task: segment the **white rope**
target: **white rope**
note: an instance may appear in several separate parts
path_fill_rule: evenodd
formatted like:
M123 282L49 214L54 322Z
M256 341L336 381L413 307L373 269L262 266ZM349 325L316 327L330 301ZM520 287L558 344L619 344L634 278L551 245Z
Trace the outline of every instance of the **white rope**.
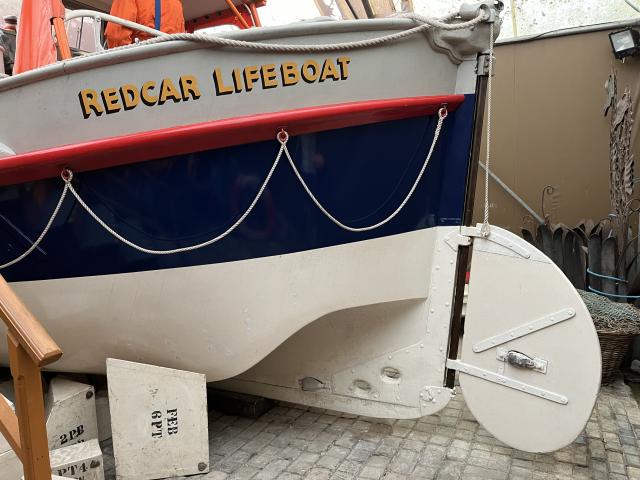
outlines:
M231 39L213 35L192 33L178 33L159 36L134 44L121 46L116 48L84 55L75 59L85 58L116 51L173 41L187 41L205 44L215 47L225 47L264 52L307 53L313 53L354 50L379 46L391 42L397 41L416 34L423 33L432 28L451 31L456 30L470 29L489 18L491 14L486 6L482 5L479 9L477 16L470 20L451 23L457 18L457 12L439 19L426 17L412 13L397 15L400 17L409 18L420 25L407 30L370 39L332 44L303 45L266 43Z
M425 31L434 28L452 31L472 28L488 18L488 14L484 9L480 9L478 16L466 22L448 23L456 17L450 15L441 19L436 19L415 15L405 15L420 25L404 31L370 39L340 43L330 44L305 45L265 43L238 40L203 34L176 33L153 38L140 43L150 45L176 40L189 41L208 44L219 47L228 47L262 52L313 53L354 50L374 47L399 40Z
M381 221L371 226L357 228L348 226L337 219L323 206L311 191L302 177L293 160L287 147L289 135L284 129L277 134L277 139L281 145L276 158L267 176L247 210L223 233L207 241L190 246L166 250L156 250L143 247L127 239L113 229L93 211L72 185L73 173L69 170L63 170L62 177L65 182L65 188L71 192L78 202L95 221L114 237L129 246L143 253L158 255L165 255L185 252L195 250L213 244L226 237L236 229L252 211L266 188L284 152L296 176L311 199L320 210L334 223L345 230L353 232L362 232L375 229L391 221L404 207L414 193L426 169L431 158L441 131L444 120L448 115L446 107L441 107L438 113L438 121L430 148L420 171L409 192L399 206L387 217Z
M444 120L447 116L447 112L446 107L441 107L438 113L438 121L430 148L418 175L407 195L401 203L389 216L377 223L366 227L352 227L345 224L339 220L324 207L312 192L298 170L286 146L286 140L278 139L285 150L285 153L294 172L304 189L310 198L326 217L339 227L352 232L361 232L373 230L389 222L402 210L413 194L419 183L428 165L438 140Z
M490 234L489 211L490 206L489 201L489 184L490 170L491 148L491 127L492 113L491 109L492 105L492 85L494 45L494 23L490 22L489 57L489 61L487 87L487 118L486 141L485 181L484 190L484 214L483 223L480 230L480 234L484 237L488 237Z
M233 232L245 219L252 211L266 188L279 162L285 147L286 142L281 146L274 162L265 179L253 200L247 209L227 230L215 237L204 242L185 247L166 250L158 250L145 248L125 238L108 225L94 212L80 196L71 183L73 176L72 172L68 170L63 171L62 177L66 185L78 202L94 220L110 234L117 239L134 249L144 253L156 255L167 255L186 252L196 250L213 244L223 239Z
M4 264L0 265L0 270L11 266L19 262L25 258L33 252L40 244L50 229L63 203L67 193L69 189L69 185L65 184L58 202L56 206L45 227L40 235L36 240L23 254L16 258Z
M149 249L139 245L127 239L116 231L97 215L94 211L83 199L72 185L73 175L72 171L66 168L62 171L61 176L65 184L59 200L50 218L41 234L28 250L20 256L4 265L0 265L0 269L6 268L22 260L35 250L40 244L52 225L63 203L68 191L72 193L76 200L84 209L101 227L118 240L134 249L144 253L156 255L166 255L187 252L202 248L218 242L233 232L247 217L251 213L270 181L279 163L283 153L285 153L294 172L306 192L319 209L333 222L340 227L351 232L360 232L372 230L389 222L402 210L413 194L424 173L432 155L438 140L444 120L447 116L446 107L441 107L438 113L438 121L430 148L422 167L409 192L396 210L383 220L371 226L357 228L346 225L338 220L322 205L311 191L298 170L286 146L290 135L283 129L276 136L280 144L280 148L272 166L257 193L247 209L227 230L215 237L204 242L181 248L162 250Z
M365 40L358 40L353 42L335 43L312 45L299 45L251 42L195 33L178 33L152 38L140 43L150 45L177 40L204 43L218 47L228 47L262 52L309 53L336 52L375 47L388 43L397 41L410 36L425 32L431 28L438 28L444 30L462 30L471 28L485 20L488 14L482 9L475 18L466 22L454 23L445 23L446 19L451 21L452 17L445 17L444 21L415 15L414 20L421 23L417 26L404 31Z
M286 146L289 136L287 132L283 130L276 136L281 145L275 160L264 181L248 208L229 228L219 235L207 241L190 246L166 250L148 249L126 239L103 221L81 197L72 185L73 173L65 168L61 175L65 184L59 200L43 231L33 244L20 256L0 266L0 270L12 266L30 255L40 244L50 229L69 191L90 216L111 235L130 247L147 254L166 255L191 251L216 243L231 234L246 218L252 211L266 188L284 152L296 176L311 199L324 215L339 227L352 232L362 232L375 229L391 221L404 207L415 191L429 163L438 140L447 111L445 106L438 111L438 121L431 146L420 171L410 190L399 206L387 217L376 224L365 227L350 227L333 216L319 201L311 191L298 170ZM402 32L366 40L333 44L304 45L272 44L237 40L208 35L180 33L153 38L133 45L129 45L110 50L122 50L139 46L178 40L198 42L220 47L227 47L267 52L286 52L293 53L341 51L373 47L398 40L435 28L452 31L472 28L489 18L492 14L484 7L480 7L477 17L465 22L449 23L456 19L457 14L452 14L440 19L429 18L412 13L397 15L411 19L420 25ZM491 81L493 66L493 41L494 23L490 22L489 74L487 90L488 111L487 130L487 151L485 185L485 207L484 222L481 231L485 236L489 234L489 212L488 185L490 158L491 124ZM79 58L106 53L96 52Z

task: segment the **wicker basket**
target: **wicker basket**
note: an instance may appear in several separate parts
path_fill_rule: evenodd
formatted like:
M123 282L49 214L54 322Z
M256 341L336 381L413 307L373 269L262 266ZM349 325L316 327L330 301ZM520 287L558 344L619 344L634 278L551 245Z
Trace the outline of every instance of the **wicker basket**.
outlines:
M619 370L624 357L636 335L627 333L616 333L600 331L598 329L597 333L600 343L602 359L602 383L605 384L612 382L615 378L616 374Z

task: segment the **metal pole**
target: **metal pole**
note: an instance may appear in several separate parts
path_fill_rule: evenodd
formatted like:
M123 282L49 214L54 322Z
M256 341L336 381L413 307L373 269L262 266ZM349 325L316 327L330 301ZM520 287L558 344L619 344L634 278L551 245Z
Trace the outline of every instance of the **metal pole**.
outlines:
M493 171L489 170L489 176L511 196L515 200L535 219L540 223L545 223L544 219L505 183L501 178L496 175ZM486 172L486 165L482 162L480 162L479 165Z
M370 0L362 0L362 3L367 16L370 20L376 17L374 12L369 1Z
M462 221L462 225L470 226L472 222L478 171L483 130L486 99L487 81L488 77L484 75L478 77L476 84L476 100L474 116L474 128L466 183L464 207ZM452 304L452 314L449 332L448 359L457 359L460 339L463 331L462 312L466 274L469 265L471 246L459 246L458 251L456 268L455 285ZM454 388L455 370L446 368L444 381L446 388Z

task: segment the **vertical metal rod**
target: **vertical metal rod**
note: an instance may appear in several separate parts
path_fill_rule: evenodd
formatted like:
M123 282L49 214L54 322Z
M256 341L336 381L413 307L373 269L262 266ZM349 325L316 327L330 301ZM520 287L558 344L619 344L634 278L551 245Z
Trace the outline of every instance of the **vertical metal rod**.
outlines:
M368 18L371 19L375 18L375 14L373 10L369 1L370 0L362 0L362 3L365 11Z
M545 219L541 216L516 193L499 177L491 170L489 170L488 174L496 183L520 205L537 221L540 223L545 223ZM479 162L479 166L486 172L486 166L483 162Z
M63 19L55 16L52 20L58 46L62 60L70 59L72 57L70 49L67 35Z
M476 101L474 115L474 129L472 135L470 156L466 183L464 207L462 221L462 225L468 226L472 223L481 146L484 123L487 83L487 76L482 75L477 78L475 95ZM448 353L448 359L457 359L460 339L463 330L462 319L462 311L464 296L464 290L466 282L466 274L471 254L471 246L459 246L457 258L455 283L452 305L452 317L450 323ZM444 382L447 388L453 388L455 380L455 370L446 369Z
M253 2L249 4L250 12L251 10L251 15L253 18L253 22L256 27L260 27L262 26L258 11L256 6Z
M359 18L353 6L350 1L351 0L344 0L349 10L355 19L359 19Z
M476 95L476 100L474 116L474 128L472 136L472 144L466 184L464 211L462 221L463 225L468 226L472 225L476 192L477 178L480 160L484 124L487 90L487 76L483 75L477 78L475 97Z
M234 14L244 29L249 29L250 27L249 25L244 18L235 5L232 0L225 0L229 8Z

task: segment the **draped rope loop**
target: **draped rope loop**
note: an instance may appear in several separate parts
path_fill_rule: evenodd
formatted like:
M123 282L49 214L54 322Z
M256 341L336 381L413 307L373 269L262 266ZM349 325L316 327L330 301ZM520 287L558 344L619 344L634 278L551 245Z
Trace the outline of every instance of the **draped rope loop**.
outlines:
M23 259L35 250L42 241L56 218L68 191L72 194L78 203L102 228L119 241L140 252L153 255L167 255L187 252L199 249L216 243L231 234L251 213L267 187L284 153L296 177L307 194L324 215L336 225L348 231L355 232L362 232L375 229L389 222L400 213L415 191L429 163L439 138L443 123L448 114L447 106L443 105L438 111L438 120L430 147L420 171L411 188L399 206L386 218L372 225L364 227L355 227L349 226L339 220L326 209L312 192L300 173L287 147L290 136L284 127L276 133L276 139L280 145L277 155L266 177L246 211L229 227L222 233L206 241L192 245L178 248L164 250L147 248L127 239L104 221L87 203L73 186L74 173L70 168L63 168L60 173L64 186L61 196L53 212L42 233L26 252L10 262L0 266L1 269L11 266Z
M451 31L455 30L470 29L485 21L490 21L489 75L488 86L487 152L485 186L485 212L482 230L484 236L490 235L489 224L488 177L490 156L491 124L491 79L493 68L493 39L494 27L491 10L481 5L475 18L467 21L460 21L455 13L439 19L425 17L415 14L402 14L397 16L409 18L419 25L400 32L365 40L332 44L302 45L265 43L237 40L209 35L181 33L161 36L130 46L122 46L111 51L177 40L189 41L207 44L213 47L227 47L264 52L306 53L351 50L374 47L387 43L397 41L433 28ZM144 253L156 255L167 255L191 251L211 245L230 235L247 217L251 213L270 182L283 154L287 157L289 163L300 184L313 202L328 219L341 228L353 232L363 232L378 228L389 222L400 213L415 191L429 163L439 138L444 121L448 115L447 105L443 105L438 111L438 119L432 142L417 178L401 203L388 217L372 225L364 227L352 227L340 221L325 208L310 189L298 170L287 147L289 134L283 127L276 135L276 140L281 144L275 159L266 177L246 211L229 227L223 232L215 237L201 243L179 248L163 250L145 248L127 239L103 221L83 199L73 186L73 171L68 168L62 169L60 175L64 183L60 197L48 221L40 235L22 255L0 266L0 270L13 265L30 255L41 243L53 224L69 191L90 216L113 237L132 248ZM98 52L87 56L103 54Z

